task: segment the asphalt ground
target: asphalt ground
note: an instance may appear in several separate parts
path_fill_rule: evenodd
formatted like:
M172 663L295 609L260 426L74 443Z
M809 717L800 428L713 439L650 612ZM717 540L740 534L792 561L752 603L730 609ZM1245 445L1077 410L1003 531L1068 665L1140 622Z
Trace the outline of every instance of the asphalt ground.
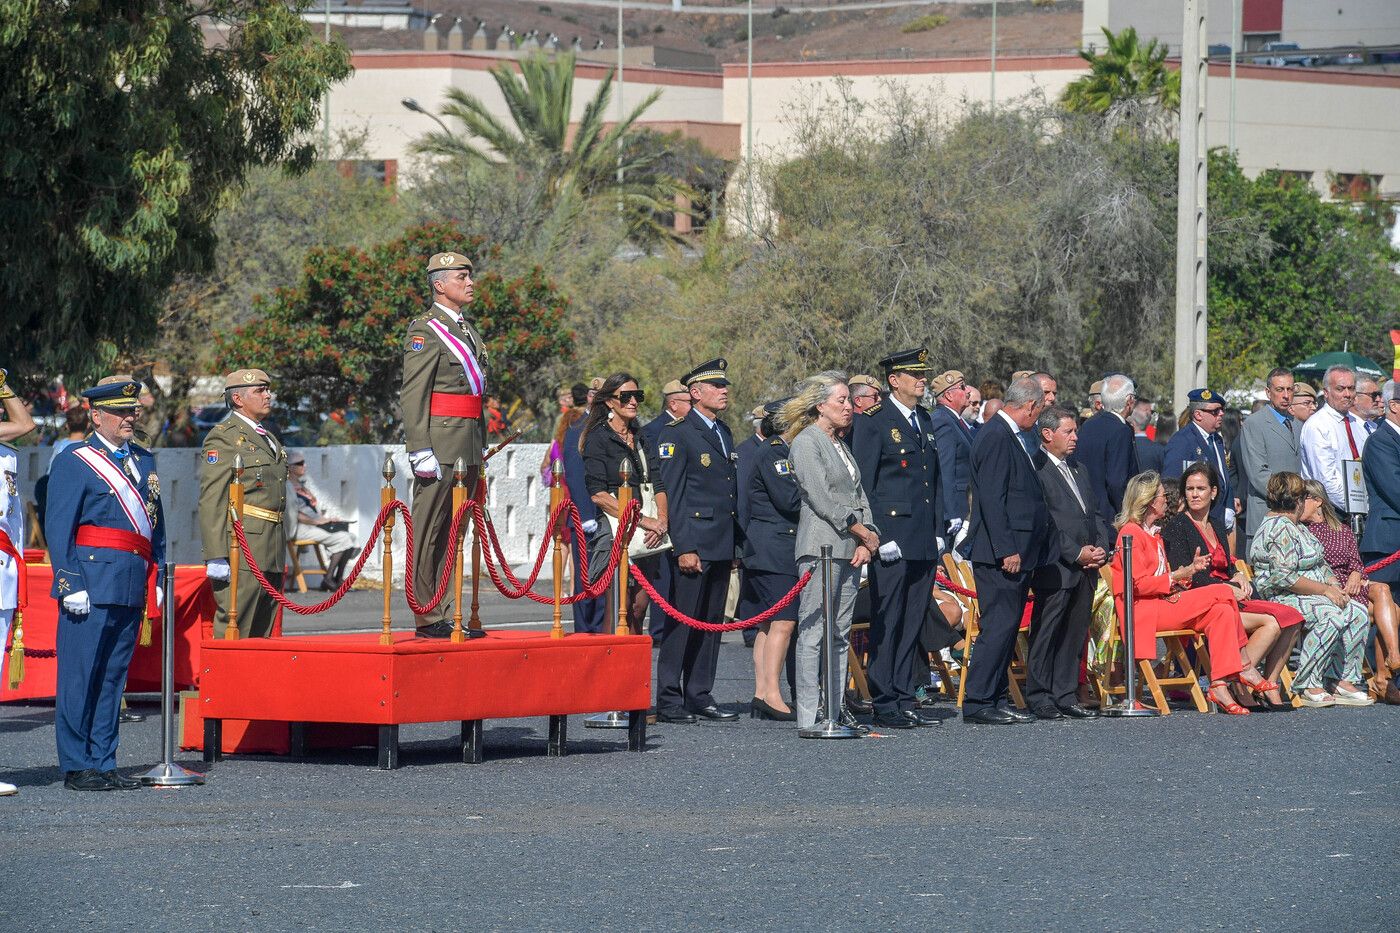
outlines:
M943 726L851 741L802 741L791 724L760 722L651 727L646 753L627 753L624 732L589 730L571 716L567 757L546 758L546 720L487 722L484 764L458 762L455 723L403 727L401 769L379 771L371 748L326 754L301 762L272 757L234 757L214 765L203 788L85 794L65 791L55 764L52 705L0 706L0 778L21 785L20 795L0 800L0 930L181 928L195 930L568 930L948 929L987 930L1395 930L1400 913L1393 877L1400 844L1399 706L1231 717L1183 711L1158 719L963 726L948 705L934 710ZM753 692L748 652L733 633L722 647L716 697L736 711ZM139 704L148 721L122 728L120 767L144 770L160 757L157 707ZM373 628L379 620L373 593L352 602L308 625ZM520 621L545 619L549 608L519 607ZM178 759L201 770L196 754Z

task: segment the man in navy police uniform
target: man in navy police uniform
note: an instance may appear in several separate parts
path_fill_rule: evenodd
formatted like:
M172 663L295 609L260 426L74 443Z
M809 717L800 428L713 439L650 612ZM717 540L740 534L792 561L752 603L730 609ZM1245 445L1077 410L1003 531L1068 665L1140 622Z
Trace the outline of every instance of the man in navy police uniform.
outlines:
M91 405L95 434L61 452L53 461L45 529L53 566L53 597L61 603L57 636L56 737L60 767L65 773L65 787L83 792L139 788L137 779L122 776L115 770L120 702L154 570L165 558L165 530L154 456L131 441L140 413L139 384L127 377L109 377L82 393Z
M947 525L941 490L938 453L929 412L919 405L928 383L928 349L916 348L891 355L881 361L890 391L883 401L853 419L852 446L872 512L880 524L882 542L877 560L870 564L871 607L871 659L867 669L876 725L892 728L939 725L939 721L920 712L915 692L914 657L931 599L931 590L940 548L940 533Z
M1232 459L1227 453L1220 431L1225 411L1225 398L1207 388L1197 388L1188 393L1188 424L1172 436L1165 449L1161 474L1163 479L1178 480L1188 465L1202 460L1214 467L1218 481L1218 491L1210 512L1230 530L1234 527L1237 503L1235 498L1236 492L1230 481Z
M668 498L672 550L669 556L674 607L690 617L709 623L722 623L731 572L737 565L738 547L742 542L737 520L736 447L731 431L718 417L728 406L727 361L721 358L702 364L682 378L693 404L690 413L663 426L658 438L658 457ZM703 632L667 617L661 638L657 663L657 717L662 722L695 723L698 716L714 721L737 721L737 713L719 710L712 696L720 639L719 633Z

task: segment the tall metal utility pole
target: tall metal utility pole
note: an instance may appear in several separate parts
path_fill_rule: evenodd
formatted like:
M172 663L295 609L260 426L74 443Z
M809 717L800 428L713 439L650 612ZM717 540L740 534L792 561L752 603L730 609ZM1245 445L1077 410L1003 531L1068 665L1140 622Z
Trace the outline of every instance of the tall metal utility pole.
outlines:
M1175 325L1174 402L1178 412L1185 410L1189 390L1207 385L1207 213L1206 84L1208 73L1206 30L1207 0L1184 0L1183 37L1181 59L1181 102L1179 139Z
M1230 0L1232 7L1232 24L1229 85L1229 109L1228 148L1231 155L1236 155L1236 67L1242 39L1242 8L1243 0Z
M990 71L990 108L995 113L996 105L996 82L998 25L997 16L997 0L992 0L991 34Z
M617 17L617 126L621 127L624 117L623 93L625 88L624 67L623 0L618 0ZM622 136L619 134L618 143L617 170L617 182L620 188L623 181L623 149ZM619 192L618 211L622 211L621 191Z
M323 101L323 159L330 159L330 89L327 87ZM324 41L328 46L331 40L330 19L330 0L325 0Z
M747 231L751 236L754 230L753 211L753 105L753 0L749 0L747 14L747 70L746 87L747 95L745 161L746 188L745 205Z

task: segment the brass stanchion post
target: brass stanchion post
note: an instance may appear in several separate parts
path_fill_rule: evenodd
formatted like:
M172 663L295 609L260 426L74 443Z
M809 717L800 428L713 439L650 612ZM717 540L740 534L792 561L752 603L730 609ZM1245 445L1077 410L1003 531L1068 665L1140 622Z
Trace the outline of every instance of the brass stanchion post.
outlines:
M552 638L564 638L562 623L562 602L563 566L564 562L562 529L560 524L555 524L552 531L554 545L553 562L553 588L554 592ZM555 459L552 465L553 475L550 492L550 515L554 516L563 500L563 490L561 479L563 466L561 460Z
M621 542L618 567L617 608L617 634L630 635L628 587L629 583L628 556L629 540ZM630 465L628 459L623 459L619 471L621 481L617 498L619 511L619 535L624 531L624 520L632 499L630 484Z
M481 621L479 613L480 603L479 598L481 566L481 536L484 532L484 528L474 528L472 536L472 597L469 627L474 630L481 630ZM483 519L487 516L486 503L487 482L485 476L485 464L484 461L479 470L474 499L480 506ZM475 517L471 521L476 524Z
M392 549L392 532L394 524L394 513L389 513L383 527L382 574L383 609L380 645L391 645L393 641L391 630ZM394 500L393 482L396 472L391 455L386 457L382 471L384 485L381 490L381 509Z
M454 597L453 630L450 640L455 643L463 642L466 638L462 629L462 609L465 523L460 528L455 540L456 548L454 566ZM452 513L455 518L466 500L466 473L463 459L459 456L454 463L454 485L452 493Z
M237 640L239 636L238 627L238 594L240 551L233 525L233 521L242 522L244 511L244 488L242 479L245 469L244 462L240 453L234 457L234 478L229 487L230 538L229 551L230 578L228 620L224 634L224 640Z

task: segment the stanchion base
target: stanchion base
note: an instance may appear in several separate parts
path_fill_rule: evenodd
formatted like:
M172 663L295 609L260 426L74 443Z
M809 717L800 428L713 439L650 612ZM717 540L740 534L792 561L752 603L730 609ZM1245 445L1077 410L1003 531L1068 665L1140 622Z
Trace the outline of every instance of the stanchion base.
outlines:
M630 725L629 713L621 711L612 711L592 715L585 717L583 723L585 728L606 729L627 729Z
M816 723L811 727L798 730L799 737L817 739L851 739L861 737L861 733L838 722L830 720L823 720Z
M154 787L175 787L201 785L205 783L205 775L190 771L175 763L161 763L139 777L143 785Z
M1139 702L1134 703L1125 703L1109 707L1100 711L1100 716L1112 718L1138 718L1159 716L1158 711Z

